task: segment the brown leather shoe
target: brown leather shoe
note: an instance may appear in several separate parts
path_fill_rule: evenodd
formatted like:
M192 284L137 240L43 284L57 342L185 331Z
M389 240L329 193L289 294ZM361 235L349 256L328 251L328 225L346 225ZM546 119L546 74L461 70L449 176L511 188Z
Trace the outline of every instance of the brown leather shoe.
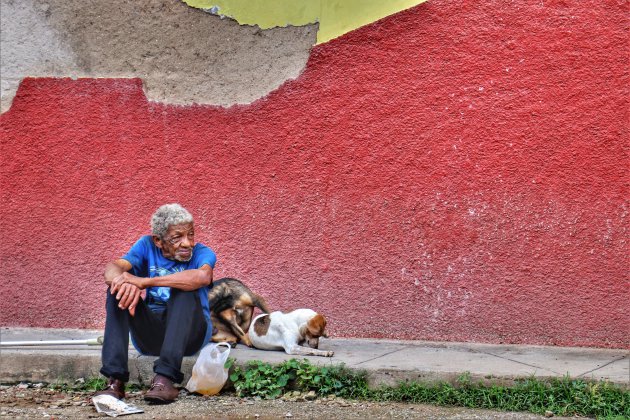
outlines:
M111 377L108 380L107 386L102 390L95 393L94 396L105 395L109 395L120 400L125 399L125 382Z
M152 382L149 391L145 394L144 399L149 402L157 404L167 404L173 402L179 394L179 391L174 386L172 381L168 378L157 373Z

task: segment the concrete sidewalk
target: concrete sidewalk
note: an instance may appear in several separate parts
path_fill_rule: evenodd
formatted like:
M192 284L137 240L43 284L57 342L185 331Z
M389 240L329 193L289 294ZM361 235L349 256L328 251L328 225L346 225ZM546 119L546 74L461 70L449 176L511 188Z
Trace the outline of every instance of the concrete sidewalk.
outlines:
M372 385L393 384L401 380L440 381L452 381L465 372L469 372L473 381L482 380L487 383L509 384L516 378L534 376L538 378L562 377L567 374L572 377L593 380L606 380L630 389L630 352L626 350L510 345L359 339L321 339L320 349L333 350L335 354L333 358L315 357L306 357L310 362L322 365L343 363L349 368L366 370ZM0 382L7 383L23 381L38 382L50 382L98 376L100 367L100 346L67 345L39 347L0 347ZM0 333L0 342L36 340L59 340L95 338L102 335L102 331L16 328L1 328ZM250 360L260 360L271 363L278 363L291 358L302 359L303 357L288 355L282 352L256 350L240 345L229 353L239 366ZM153 375L152 371L153 357L140 356L130 348L130 364L131 382L149 383ZM184 360L183 370L188 376L196 358L190 357Z

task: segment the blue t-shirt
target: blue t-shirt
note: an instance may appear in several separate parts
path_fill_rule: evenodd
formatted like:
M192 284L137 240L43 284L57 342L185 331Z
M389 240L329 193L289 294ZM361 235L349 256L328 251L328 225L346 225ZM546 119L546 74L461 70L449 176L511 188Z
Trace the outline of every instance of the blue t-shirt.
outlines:
M163 256L162 250L156 247L150 235L141 237L122 258L128 261L132 266L130 273L139 277L159 277L191 269L198 269L207 264L214 269L216 262L216 255L210 248L202 244L198 243L193 247L191 260L183 262L168 259ZM163 311L170 296L170 287L147 287L146 292L146 301L150 309L157 312ZM205 337L204 344L208 342L211 337L212 328L208 296L209 287L205 286L198 289L201 305L209 330Z

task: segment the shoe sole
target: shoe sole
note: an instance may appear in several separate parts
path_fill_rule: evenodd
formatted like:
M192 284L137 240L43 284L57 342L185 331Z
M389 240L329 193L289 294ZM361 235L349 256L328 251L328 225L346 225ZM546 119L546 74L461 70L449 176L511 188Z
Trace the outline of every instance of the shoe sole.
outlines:
M146 401L153 404L158 404L160 405L169 404L175 401L175 399L171 400L168 400L163 398L151 396L145 396L144 399Z

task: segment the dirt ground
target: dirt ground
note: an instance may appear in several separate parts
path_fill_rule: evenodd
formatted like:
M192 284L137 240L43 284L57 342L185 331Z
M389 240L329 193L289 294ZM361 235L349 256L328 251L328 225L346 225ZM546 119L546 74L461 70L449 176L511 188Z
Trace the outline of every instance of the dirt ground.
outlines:
M302 395L276 400L259 400L248 398L241 398L229 393L210 397L189 394L182 389L178 401L169 405L149 405L143 400L141 391L129 393L126 402L144 410L144 413L125 416L126 419L187 419L202 418L225 419L418 419L542 419L546 417L527 413L510 413L494 411L400 403L377 403L347 400L331 397L313 399L309 396ZM23 419L28 418L73 419L108 417L97 412L90 402L91 392L62 391L52 390L43 384L0 385L0 418Z

